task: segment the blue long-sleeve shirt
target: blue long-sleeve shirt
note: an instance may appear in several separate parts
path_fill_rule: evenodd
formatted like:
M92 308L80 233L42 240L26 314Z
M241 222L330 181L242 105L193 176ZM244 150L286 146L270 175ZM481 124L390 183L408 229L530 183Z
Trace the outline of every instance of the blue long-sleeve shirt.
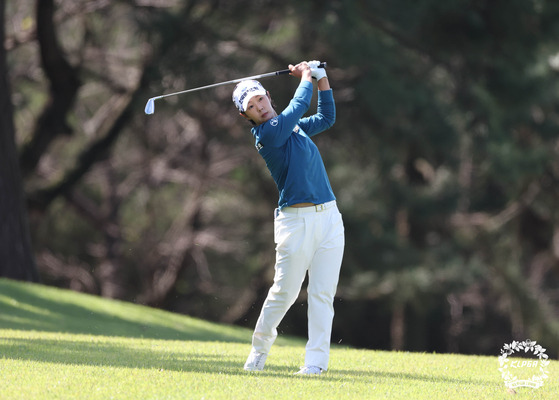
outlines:
M279 190L279 198L278 205L280 209L286 206L305 202L321 204L335 199L322 159L317 147L310 138L332 126L335 121L335 105L332 90L319 91L317 113L309 117L303 118L310 105L313 91L313 83L306 81L302 81L295 92L294 96L285 110L276 117L251 129L255 140L255 146L264 160Z

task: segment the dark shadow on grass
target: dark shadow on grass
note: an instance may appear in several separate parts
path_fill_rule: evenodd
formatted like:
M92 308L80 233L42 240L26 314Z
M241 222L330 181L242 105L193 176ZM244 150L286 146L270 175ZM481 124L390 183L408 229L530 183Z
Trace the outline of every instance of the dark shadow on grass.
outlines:
M0 354L1 358L68 365L85 366L111 367L137 369L154 369L164 371L192 372L213 374L218 373L233 375L247 375L252 374L243 370L244 359L226 354L208 354L202 351L198 352L187 351L183 352L170 352L163 349L145 349L114 344L99 338L93 338L89 340L58 340L7 338L0 338ZM258 372L258 376L266 377L285 376L290 370L284 366Z
M213 365L215 371L231 368L238 363L226 360L223 356L192 353L185 353L173 354L155 349L147 350L126 347L106 342L95 341L90 343L83 341L69 341L34 339L17 339L7 338L5 343L0 343L0 352L3 358L70 365L114 367L150 369L181 371L202 371L209 365Z
M434 375L417 374L394 372L368 371L336 370L332 371L332 375L346 375L364 378L369 381L374 382L380 379L399 379L403 381L421 381L437 383L460 384L470 384L482 386L486 386L494 383L490 380L466 379L455 378L432 374Z

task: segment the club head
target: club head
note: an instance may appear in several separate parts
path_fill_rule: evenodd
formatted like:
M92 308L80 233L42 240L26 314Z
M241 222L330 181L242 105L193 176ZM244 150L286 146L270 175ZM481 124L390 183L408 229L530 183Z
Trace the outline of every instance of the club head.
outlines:
M147 103L145 107L145 114L146 114L150 115L154 113L154 98L150 98Z

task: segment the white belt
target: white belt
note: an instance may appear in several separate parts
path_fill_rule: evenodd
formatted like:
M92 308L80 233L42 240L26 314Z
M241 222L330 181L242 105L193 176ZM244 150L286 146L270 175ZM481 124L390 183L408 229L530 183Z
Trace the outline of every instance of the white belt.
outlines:
M336 205L336 201L334 199L333 201L306 207L289 207L289 206L281 208L281 212L284 212L294 214L298 214L314 212L321 212Z

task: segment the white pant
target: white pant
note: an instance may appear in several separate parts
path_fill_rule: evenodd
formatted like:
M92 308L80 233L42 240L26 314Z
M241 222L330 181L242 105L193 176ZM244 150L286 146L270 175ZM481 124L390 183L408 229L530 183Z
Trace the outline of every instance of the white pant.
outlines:
M282 211L276 212L274 231L276 245L276 258L274 284L269 291L254 331L252 343L253 349L260 353L268 353L277 336L277 327L289 309L296 300L307 272L309 276L308 289L308 341L306 347L305 366L317 366L326 371L328 365L332 323L334 314L333 301L337 286L344 248L344 230L342 218L334 201L317 206L300 208L285 207Z

